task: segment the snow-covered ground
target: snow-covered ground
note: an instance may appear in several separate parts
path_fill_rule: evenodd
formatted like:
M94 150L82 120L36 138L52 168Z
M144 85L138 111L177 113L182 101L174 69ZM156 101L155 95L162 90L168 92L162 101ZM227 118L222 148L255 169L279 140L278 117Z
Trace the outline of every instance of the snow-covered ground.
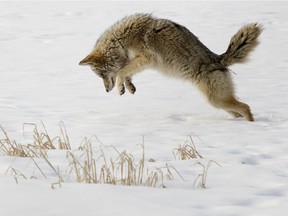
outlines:
M52 191L51 184L55 183L55 174L47 164L39 159L38 163L48 179L43 178L32 159L9 157L0 152L0 215L10 216L23 215L70 215L156 215L254 215L274 215L283 216L288 214L288 73L288 36L287 2L136 2L0 2L0 124L7 132L11 139L23 144L28 143L31 137L31 126L23 123L37 123L40 129L42 120L51 136L60 135L59 122L64 121L72 146L75 150L84 138L96 135L102 144L115 146L119 150L133 151L137 155L142 150L134 147L144 141L147 164L160 168L168 164L175 167L184 178L184 182L176 173L174 179L165 181L167 188L158 188L118 186L99 184L80 184L70 179ZM160 17L172 19L188 27L207 47L219 54L225 51L232 35L244 24L252 22L262 23L265 29L261 37L261 44L251 56L251 61L246 64L233 66L235 84L239 98L250 105L255 117L255 122L251 123L241 119L232 119L225 112L212 108L194 87L187 83L165 77L154 71L145 71L134 78L137 91L135 95L127 93L120 97L115 89L111 93L107 94L100 79L87 67L81 67L77 64L92 48L96 40L103 31L120 18L136 12L148 12ZM186 141L188 136L192 137L199 152L204 158L183 161L175 160L172 153L173 149ZM49 151L49 160L55 167L59 167L61 175L66 178L67 161L65 152L59 150ZM193 188L193 182L201 172L201 167L198 163L207 164L210 159L221 165L213 164L208 171L206 189ZM6 172L9 166L21 171L28 179L19 178L17 185L13 176ZM92 143L95 149L99 148L100 142L94 140ZM154 163L147 161L151 158L155 159ZM0 139L4 139L4 134L0 133Z

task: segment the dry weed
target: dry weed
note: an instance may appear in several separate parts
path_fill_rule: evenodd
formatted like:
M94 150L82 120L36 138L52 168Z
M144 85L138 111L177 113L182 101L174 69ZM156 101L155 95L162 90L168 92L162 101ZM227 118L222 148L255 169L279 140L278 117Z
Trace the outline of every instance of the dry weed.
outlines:
M203 168L202 173L198 175L198 176L195 180L193 184L193 188L198 183L197 187L203 189L207 188L206 187L208 172L209 168L213 165L211 164L217 164L215 165L221 166L220 164L215 161L211 160L207 163L206 167L205 165L204 165L200 162L196 163L198 164Z
M17 170L11 166L10 165L6 171L6 174L10 173L10 175L14 177L16 183L18 184L18 179L27 179L27 178L23 173L18 170Z
M4 139L0 139L0 151L5 155L19 157L29 157L44 178L47 179L45 172L39 165L39 160L43 159L48 166L53 170L58 179L56 183L51 184L51 188L55 189L57 185L61 189L61 183L64 182L59 170L49 161L47 151L56 149L67 150L67 153L69 177L74 176L76 181L81 183L104 184L135 186L160 187L165 187L164 181L174 179L175 175L184 180L180 173L173 166L166 164L165 167L149 170L146 161L145 155L144 138L143 143L136 146L141 148L141 155L136 159L135 155L126 151L120 151L113 146L105 146L95 136L90 139L85 138L77 150L72 151L66 129L64 123L60 121L60 126L61 136L57 136L52 139L49 135L46 128L42 122L42 131L38 128L36 124L25 123L23 127L24 132L26 126L33 126L32 143L26 145L18 144L10 139L6 131L0 126L1 131L4 135ZM191 136L189 136L186 142L173 150L174 158L178 160L185 160L197 158L203 158L196 149L194 142ZM203 169L202 173L194 180L193 188L196 184L198 188L206 188L207 177L209 169L213 163L218 164L216 161L209 161L206 166L199 162L198 163ZM15 169L10 166L6 172L12 174L17 184L19 178L26 179L26 175ZM92 138L101 144L98 151L93 150ZM109 152L113 154L115 156L109 156Z
M44 178L47 179L45 173L34 158L37 156L38 160L43 159L47 165L51 168L58 178L58 182L64 182L62 177L60 174L59 169L54 167L48 158L47 151L56 149L55 144L58 144L58 149L71 149L70 144L65 127L64 123L60 121L60 127L62 138L58 136L52 139L50 137L43 123L42 124L43 132L39 130L36 124L25 123L23 126L23 131L25 131L25 126L29 125L33 127L33 131L32 138L33 142L25 145L19 144L15 141L11 141L6 131L0 126L5 138L0 140L0 151L5 155L16 157L27 157L31 159L36 167ZM10 173L15 179L18 184L17 178L25 176L19 171L11 167L9 167L6 173Z
M4 139L0 139L0 151L5 155L19 157L47 157L47 151L57 149L55 146L58 146L58 149L70 150L71 148L69 140L65 126L63 122L60 122L60 127L62 138L59 135L52 139L49 135L43 123L41 122L44 131L39 130L36 124L31 123L27 123L23 124L23 131L25 131L25 127L29 125L33 127L32 142L25 145L16 143L16 141L12 141L9 137L7 133L1 125L0 127L2 132L4 136Z
M99 155L93 155L92 146L90 140L86 144L82 144L81 148L84 152L77 157L76 154L70 151L66 154L69 161L70 174L74 174L77 182L101 184L105 184L122 185L131 186L164 187L163 181L164 179L164 173L163 169L155 169L154 171L150 171L146 165L145 160L145 149L143 144L139 145L142 151L142 157L137 161L132 153L128 153L125 150L121 152L117 150L114 146L101 146L100 148ZM117 157L111 158L113 157L108 158L107 149L114 151ZM169 173L170 178L173 178L172 172Z
M185 160L197 158L203 158L196 149L194 142L192 138L192 136L188 136L188 138L186 142L182 145L180 145L177 149L176 147L173 151L174 158L177 160Z
M2 126L0 126L1 129L3 134L4 134L4 139L1 139L0 142L0 150L4 155L20 157L27 157L29 154L29 150L27 147L20 144L18 144L14 141L11 141L11 140L8 135L6 131L4 130Z

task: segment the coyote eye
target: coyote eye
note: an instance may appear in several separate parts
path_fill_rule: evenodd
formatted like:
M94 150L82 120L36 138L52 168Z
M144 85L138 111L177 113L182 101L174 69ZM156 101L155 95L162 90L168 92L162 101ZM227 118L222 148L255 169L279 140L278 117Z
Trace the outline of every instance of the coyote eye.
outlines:
M104 78L106 78L106 74L103 72L99 72L98 75L100 77L103 79Z

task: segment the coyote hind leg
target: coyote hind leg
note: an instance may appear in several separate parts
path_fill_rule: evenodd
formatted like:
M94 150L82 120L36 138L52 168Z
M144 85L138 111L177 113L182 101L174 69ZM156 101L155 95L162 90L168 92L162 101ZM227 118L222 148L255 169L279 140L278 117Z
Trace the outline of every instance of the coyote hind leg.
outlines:
M225 99L222 101L216 102L215 106L223 109L237 118L243 116L246 120L250 121L254 121L253 115L251 112L250 107L246 104L239 101L233 97L232 98L226 99Z
M224 110L234 117L238 118L239 117L243 117L249 121L254 121L253 115L248 105L237 100L234 95L234 89L232 81L230 74L226 71L217 70L205 75L198 83L198 87L201 91L207 98L211 105Z

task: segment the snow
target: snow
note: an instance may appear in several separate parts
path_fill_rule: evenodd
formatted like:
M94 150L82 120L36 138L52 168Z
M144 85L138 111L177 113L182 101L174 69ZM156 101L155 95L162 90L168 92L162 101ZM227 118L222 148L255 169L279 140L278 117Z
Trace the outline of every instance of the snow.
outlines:
M288 37L287 2L106 2L0 2L0 55L1 59L0 76L0 124L7 132L11 139L23 144L28 143L31 137L33 126L25 123L36 123L41 129L41 120L52 137L60 135L59 122L64 121L72 147L76 150L84 137L98 136L92 143L96 151L101 144L112 145L121 150L131 151L136 155L141 153L141 149L134 146L144 141L147 165L160 168L168 164L174 167L184 177L185 181L175 174L173 180L165 180L166 188L153 188L138 186L116 186L104 184L80 184L67 176L67 163L66 152L62 150L49 151L48 158L55 167L59 167L61 173L67 181L57 186L57 176L42 158L35 159L48 178L42 176L31 158L17 158L0 154L0 214L5 216L24 215L99 215L103 216L108 215L224 215L286 215L288 211L288 155L287 135L288 129L288 90L286 69L288 62ZM185 82L165 77L154 71L145 71L133 78L137 89L135 96L128 93L120 97L115 89L107 95L101 80L87 67L81 67L77 65L92 48L96 40L104 30L119 19L134 12L143 12L152 13L156 16L171 19L188 27L207 47L219 54L224 52L232 35L244 24L252 22L262 23L265 29L261 37L261 43L251 56L251 61L246 64L233 66L235 84L239 98L251 106L256 121L252 123L241 119L232 119L224 112L211 107L194 87ZM192 137L198 151L205 159L175 160L172 153L173 149L186 141L188 136ZM216 162L209 168L205 190L193 187L193 183L202 170L200 163L206 165L211 160ZM25 175L27 179L17 176L18 185L9 169L10 165ZM4 135L0 133L0 139L4 139ZM154 158L154 163L147 161Z

